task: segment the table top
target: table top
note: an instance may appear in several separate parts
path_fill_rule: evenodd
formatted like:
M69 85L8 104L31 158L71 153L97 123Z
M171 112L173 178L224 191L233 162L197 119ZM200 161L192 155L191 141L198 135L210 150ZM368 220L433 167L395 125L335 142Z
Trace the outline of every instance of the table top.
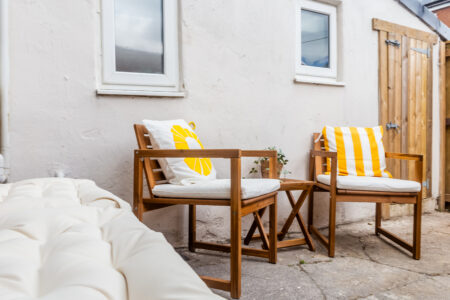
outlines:
M314 186L314 182L313 181L303 180L294 179L286 178L282 178L280 183L280 191L299 190L306 190Z

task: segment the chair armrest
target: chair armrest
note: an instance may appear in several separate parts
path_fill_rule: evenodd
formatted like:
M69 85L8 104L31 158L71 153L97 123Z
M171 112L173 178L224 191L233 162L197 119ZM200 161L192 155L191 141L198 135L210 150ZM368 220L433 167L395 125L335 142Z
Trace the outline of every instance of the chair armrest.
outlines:
M330 171L330 192L332 195L336 194L337 188L337 176L338 172L337 167L337 152L326 151L318 150L311 150L310 155L312 161L315 158L326 157L324 158L330 159L331 166ZM313 178L314 176L314 170L312 166L310 166L310 177ZM316 158L315 166L316 170L316 172L315 176L316 176L320 173L317 172L317 164L319 163ZM317 178L315 178L315 181L317 181Z
M423 155L419 154L414 154L398 153L386 152L385 155L386 159L387 158L397 159L406 160L423 161Z
M414 161L415 168L414 180L422 184L423 180L423 155L418 154L414 154L396 153L386 152L385 155L386 158L398 159L403 160L410 160Z
M241 158L241 149L175 149L155 150L149 149L147 150L135 150L135 156L141 158L150 157L154 158L175 157L188 157L211 158Z
M241 156L244 157L272 157L276 158L277 156L277 151L275 150L241 150Z
M228 158L231 160L230 167L231 180L230 193L231 206L232 214L240 215L241 203L241 149L176 149L156 150L150 149L142 150L138 150L134 150L134 193L133 200L136 205L134 204L134 210L138 216L142 217L143 208L139 208L140 204L142 207L143 199L143 185L142 181L143 175L143 165L142 158L148 158L181 157L218 158ZM270 159L272 162L276 159L272 157ZM151 185L149 189L154 188ZM153 197L151 191L150 189L151 197Z
M311 154L313 157L316 156L331 158L337 158L337 152L324 151L320 150L311 150Z

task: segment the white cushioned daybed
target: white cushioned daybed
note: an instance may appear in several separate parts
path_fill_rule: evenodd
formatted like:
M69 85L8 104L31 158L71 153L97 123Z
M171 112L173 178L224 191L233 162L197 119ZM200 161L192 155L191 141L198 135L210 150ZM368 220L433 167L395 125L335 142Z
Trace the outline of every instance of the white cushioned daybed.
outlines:
M128 203L108 192L96 186L94 182L85 180L47 178L21 181L16 183L0 185L0 299L35 299L58 300L104 299L117 300L188 299L197 300L222 298L212 293L191 268L174 250L161 233L154 232L138 221L132 213Z

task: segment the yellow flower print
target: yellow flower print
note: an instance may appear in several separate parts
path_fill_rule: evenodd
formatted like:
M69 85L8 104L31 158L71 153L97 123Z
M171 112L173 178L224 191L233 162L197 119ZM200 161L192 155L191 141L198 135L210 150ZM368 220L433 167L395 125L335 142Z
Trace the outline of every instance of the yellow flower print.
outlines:
M176 149L205 149L195 133L186 128L184 128L179 125L174 125L171 130L175 144ZM184 161L188 166L192 170L196 172L201 175L207 176L210 174L212 166L211 160L208 158L185 158Z

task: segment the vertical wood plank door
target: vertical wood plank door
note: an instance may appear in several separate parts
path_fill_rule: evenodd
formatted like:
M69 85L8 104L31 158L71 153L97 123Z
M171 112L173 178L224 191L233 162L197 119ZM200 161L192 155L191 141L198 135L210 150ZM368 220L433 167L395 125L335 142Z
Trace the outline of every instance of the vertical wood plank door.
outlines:
M447 111L448 107L447 102L448 95L447 91L448 87L447 80L447 73L450 66L447 62L447 46L450 46L447 42L440 41L439 44L439 119L440 139L439 151L440 155L439 180L439 194L438 209L441 211L445 211L448 185L447 184L447 178L446 173L448 173L448 156L447 141L446 137L448 129L447 126L447 120L448 116Z
M447 42L445 45L445 70L446 74L445 78L446 96L445 103L446 101L445 118L445 170L445 202L450 202L450 43ZM445 207L445 203L441 206Z
M423 154L424 158L423 179L424 177L423 192L424 197L430 196L431 188L431 152L432 100L432 46L437 40L434 34L375 19L373 19L373 29L378 30L379 62L379 121L384 130L383 142L386 151L419 154ZM414 179L414 164L395 160L387 160L387 166L394 178ZM389 217L389 206L384 205L383 210L383 217Z

